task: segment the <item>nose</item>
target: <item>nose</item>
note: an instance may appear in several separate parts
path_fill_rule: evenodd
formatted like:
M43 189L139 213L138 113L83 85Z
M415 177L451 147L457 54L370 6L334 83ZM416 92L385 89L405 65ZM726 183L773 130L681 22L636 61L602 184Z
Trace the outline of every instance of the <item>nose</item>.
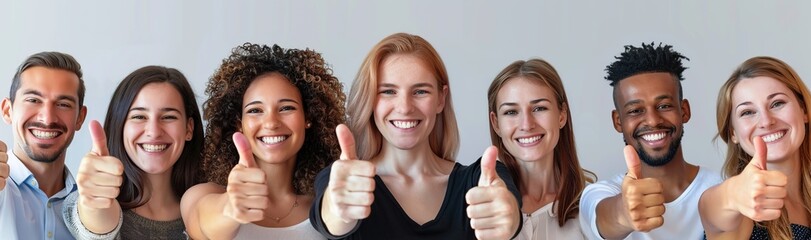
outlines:
M775 119L770 111L761 111L758 122L758 127L763 128L767 128L775 124Z
M659 112L655 109L650 109L646 112L645 117L645 124L646 122L648 126L657 126L663 123L663 119Z
M408 114L413 112L415 108L414 109L414 104L410 95L408 94L403 94L400 96L398 96L398 101L396 101L396 105L395 107L397 112L401 114Z
M277 112L268 112L268 114L265 114L262 120L262 127L266 129L277 129L279 126L279 117Z
M533 129L537 126L536 123L536 117L531 114L520 114L521 123L520 126L520 130L525 131L529 131Z
M50 125L51 123L55 123L57 119L55 111L55 106L47 104L43 104L42 109L41 107L37 115L37 120L42 123L46 125Z
M163 132L163 131L160 124L160 118L158 117L154 117L147 121L144 127L145 128L144 130L147 137L152 138L156 138L161 136Z

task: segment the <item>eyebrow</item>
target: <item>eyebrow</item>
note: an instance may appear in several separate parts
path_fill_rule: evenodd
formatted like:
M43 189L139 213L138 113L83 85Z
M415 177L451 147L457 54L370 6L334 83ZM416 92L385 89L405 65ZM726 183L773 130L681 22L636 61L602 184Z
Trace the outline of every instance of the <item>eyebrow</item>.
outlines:
M630 106L631 105L642 103L642 100L637 99L628 102L623 105L624 108L626 108ZM655 98L655 101L658 101L666 99L674 99L669 95L660 95Z
M426 87L433 88L434 86L433 84L427 83L418 83L410 87L413 88ZM394 88L399 87L395 84L389 83L381 83L379 87L390 88Z
M528 103L532 104L536 104L544 101L552 103L551 102L549 99L543 98L541 98L539 99L532 100ZM509 106L516 106L517 104L518 103L510 102L506 102L499 105L498 109L501 109L502 107Z
M285 99L281 99L277 101L280 103L287 102L291 102L300 105L302 104L293 99L283 98ZM252 105L258 104L262 104L262 101L257 100L255 101L250 102L244 106L246 107L242 108L244 109Z
M175 108L167 107L169 108L161 108L159 109L163 112L176 112L180 113L180 110L179 110ZM136 108L131 108L130 111L146 111L149 109L142 107L134 107Z
M58 95L57 98L57 100L66 100L70 101L74 103L78 102L76 98L72 96L66 95ZM34 95L40 97L44 97L42 93L36 90L25 90L23 93L23 95Z
M767 100L769 100L779 95L782 95L787 96L787 94L780 92L776 92L778 93L773 93L767 96ZM747 102L743 102L737 105L735 108L736 109L744 105L750 105L753 103L750 101L745 101Z

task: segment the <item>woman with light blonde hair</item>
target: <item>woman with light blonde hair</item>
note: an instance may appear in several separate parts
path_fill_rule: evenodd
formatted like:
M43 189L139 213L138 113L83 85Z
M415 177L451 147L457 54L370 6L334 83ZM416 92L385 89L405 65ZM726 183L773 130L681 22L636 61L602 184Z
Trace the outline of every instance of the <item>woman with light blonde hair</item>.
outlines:
M811 108L811 94L796 72L786 62L770 57L754 57L741 64L722 87L719 93L717 108L718 135L727 145L727 154L724 169L726 181L705 191L698 204L707 239L811 239L811 208L811 148L808 122Z
M518 192L503 164L496 164L496 148L488 149L480 162L465 166L455 162L459 138L445 66L434 48L420 36L398 33L387 37L375 46L367 56L352 86L348 99L348 127L341 125L336 129L342 153L341 158L316 176L316 195L310 218L315 228L328 238L365 239L505 239L515 236L520 226Z

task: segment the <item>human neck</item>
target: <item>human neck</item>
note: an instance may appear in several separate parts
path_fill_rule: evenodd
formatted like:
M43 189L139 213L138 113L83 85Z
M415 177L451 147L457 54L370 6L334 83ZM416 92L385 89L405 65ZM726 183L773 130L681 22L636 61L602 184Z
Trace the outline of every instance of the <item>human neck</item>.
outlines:
M406 175L410 176L431 175L435 175L439 174L446 175L450 173L448 166L453 166L452 162L445 160L433 153L428 144L426 141L410 149L400 149L386 142L381 149L380 153L372 159L378 170L378 174L385 175Z
M270 163L257 159L257 164L260 169L262 169L266 177L266 183L269 192L268 196L270 201L275 202L281 199L289 198L291 196L295 195L295 190L292 184L293 171L295 170L296 155L287 160L279 163Z
M33 175L37 182L39 189L44 192L47 197L51 197L60 191L65 188L65 167L64 163L65 159L65 153L60 154L55 161L49 163L36 161L29 158L25 151L19 148L19 146L15 146L13 153Z
M643 163L642 166L642 176L639 178L657 178L662 185L665 198L665 202L670 202L679 197L694 180L699 170L698 166L687 163L684 159L681 148L680 146L676 153L668 163L662 166L653 167Z

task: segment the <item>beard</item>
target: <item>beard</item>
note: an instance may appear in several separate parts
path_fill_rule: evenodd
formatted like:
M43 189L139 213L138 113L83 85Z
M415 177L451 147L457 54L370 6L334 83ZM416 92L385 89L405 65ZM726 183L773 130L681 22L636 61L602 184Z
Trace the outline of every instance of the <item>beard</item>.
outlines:
M25 141L22 141L21 147L29 158L37 162L51 163L63 156L66 151L68 145L72 140L73 135L69 135L66 142L62 143L62 147L55 144L37 144L37 150L33 149L32 146ZM60 130L64 134L69 134L65 126L60 124L54 123L47 125L37 122L30 122L25 124L25 129L32 127L36 127L46 129L55 129ZM56 150L51 150L51 148L56 148Z
M665 165L669 163L673 158L677 152L680 147L682 138L684 134L684 129L675 137L671 143L667 148L667 152L662 156L658 158L649 154L643 149L642 144L638 141L633 145L641 161L648 165L653 167L657 167ZM648 129L641 129L635 132L633 136L638 136L637 132L645 131ZM675 127L668 127L674 134L675 131ZM628 145L627 140L625 140L626 145Z

